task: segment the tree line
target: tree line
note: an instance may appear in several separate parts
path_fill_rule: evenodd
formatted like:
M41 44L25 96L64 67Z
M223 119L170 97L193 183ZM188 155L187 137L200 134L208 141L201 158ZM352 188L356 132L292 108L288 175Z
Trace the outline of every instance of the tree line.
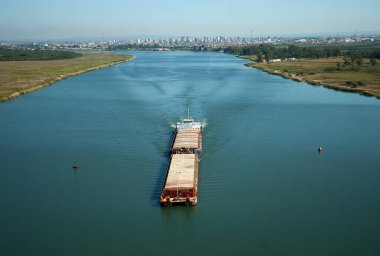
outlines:
M380 49L375 47L361 48L348 48L344 46L299 46L295 45L281 46L276 46L268 45L260 44L262 45L240 46L230 46L224 49L224 52L237 55L256 55L259 61L265 58L267 60L279 58L281 59L290 58L316 58L335 57L342 56L349 57L353 56L356 58L380 58Z
M77 58L83 55L80 53L67 51L51 50L38 50L16 49L11 49L3 47L0 47L0 61L27 61L50 60L68 59Z

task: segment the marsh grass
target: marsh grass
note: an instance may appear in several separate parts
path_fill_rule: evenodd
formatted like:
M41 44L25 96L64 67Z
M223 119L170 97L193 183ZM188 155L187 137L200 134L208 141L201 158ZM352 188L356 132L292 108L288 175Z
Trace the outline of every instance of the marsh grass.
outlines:
M70 76L101 68L133 59L131 55L122 54L98 53L83 53L81 57L70 59L55 60L33 61L0 61L0 101L4 101L9 100L25 93L28 93L46 86Z
M275 74L298 81L303 81L315 85L320 85L334 89L351 92L357 92L366 95L371 95L380 98L380 64L373 66L368 59L364 59L363 66L354 66L354 68L346 66L339 69L337 67L337 63L343 63L343 58L320 58L318 59L303 59L295 61L285 61L273 63L255 63L257 62L248 63L247 66L258 68L270 73Z

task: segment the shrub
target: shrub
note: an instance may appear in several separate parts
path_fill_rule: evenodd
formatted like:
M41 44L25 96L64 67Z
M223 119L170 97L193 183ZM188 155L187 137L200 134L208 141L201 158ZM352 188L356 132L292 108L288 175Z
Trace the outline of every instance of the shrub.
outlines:
M353 66L349 69L352 71L358 71L361 69L357 66Z
M338 70L334 67L327 67L323 70L327 72L332 72Z
M345 84L347 86L353 88L364 86L365 86L365 83L362 81L346 81Z

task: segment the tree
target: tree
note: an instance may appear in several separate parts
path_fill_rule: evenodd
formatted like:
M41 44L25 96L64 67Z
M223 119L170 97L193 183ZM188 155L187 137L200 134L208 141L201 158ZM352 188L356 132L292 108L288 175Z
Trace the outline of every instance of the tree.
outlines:
M257 56L257 60L255 60L259 63L263 62L263 57L261 53L258 53Z
M300 47L299 47L295 45L290 45L288 48L288 57L300 58L301 56L301 54Z
M340 62L339 61L336 65L338 71L341 70L341 66L342 66Z
M355 56L352 55L350 56L351 64L353 66L356 60Z
M272 52L270 48L266 48L265 53L265 58L266 62L270 62L268 61L270 60L274 57L273 56Z
M374 58L370 58L370 62L372 66L375 66L377 63L376 59Z
M363 62L363 59L360 57L356 59L356 63L358 66L362 66Z
M350 63L349 59L345 58L343 59L344 63L343 65L346 66L350 65Z

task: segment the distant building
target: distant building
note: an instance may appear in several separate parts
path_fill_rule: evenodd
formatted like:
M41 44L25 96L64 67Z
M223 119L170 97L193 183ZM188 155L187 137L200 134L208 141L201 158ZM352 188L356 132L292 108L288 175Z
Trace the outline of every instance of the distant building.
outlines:
M348 43L357 42L355 40L350 38L346 38L345 40L344 38L344 42Z

